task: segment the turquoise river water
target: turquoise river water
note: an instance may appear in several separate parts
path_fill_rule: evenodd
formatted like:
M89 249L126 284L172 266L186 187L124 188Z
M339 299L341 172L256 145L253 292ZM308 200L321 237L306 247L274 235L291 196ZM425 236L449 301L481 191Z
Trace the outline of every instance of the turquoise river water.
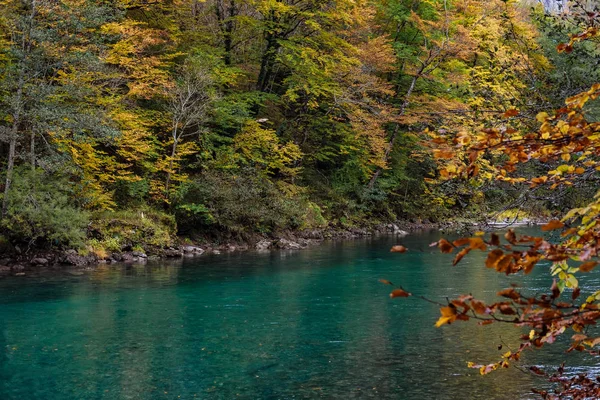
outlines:
M545 386L544 381L518 369L505 369L484 377L466 367L467 361L492 362L517 341L518 332L511 325L479 327L471 322L434 328L439 312L434 305L412 298L390 300L390 287L377 282L381 277L402 285L405 289L440 301L469 291L477 297L490 300L498 290L516 281L531 293L548 287L550 280L542 265L528 277L505 277L483 267L483 254L468 255L457 267L451 267L451 258L427 247L439 234L415 234L400 240L392 237L327 243L302 251L249 252L202 256L177 263L100 267L82 275L66 272L0 279L0 400L127 399L355 399L499 399L532 398L529 388ZM544 353L528 353L522 365L557 366L563 359L570 362L570 371L593 368L594 360L564 354L561 343ZM584 283L584 293L600 288L600 276L591 273ZM401 242L411 250L404 255L389 253L390 246Z

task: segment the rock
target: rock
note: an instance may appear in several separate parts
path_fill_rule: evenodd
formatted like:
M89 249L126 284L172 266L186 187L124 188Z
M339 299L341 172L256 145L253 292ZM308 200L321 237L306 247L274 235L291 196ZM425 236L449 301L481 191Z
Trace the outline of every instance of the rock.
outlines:
M82 266L88 264L89 260L86 257L78 255L76 251L72 250L68 250L61 259L60 261L65 264L76 266Z
M32 259L30 263L33 265L43 266L48 264L48 260L46 258L38 257L40 258L36 258Z
M258 250L265 250L269 249L272 245L272 241L265 239L260 241L255 245L255 249Z
M18 264L11 266L11 270L14 272L21 272L25 270L25 267L22 265Z
M189 254L201 254L205 252L202 248L194 246L184 246L183 249L184 253Z
M182 257L183 255L183 251L171 248L164 250L164 255L169 258Z
M282 239L284 238L278 240L276 244L279 249L293 250L297 250L302 249L306 246L303 246L299 243L286 239Z
M121 261L127 263L131 263L136 261L136 257L135 257L130 253L123 253L121 259Z
M131 254L135 257L146 259L147 257L147 255L145 253L136 251L133 251Z
M215 250L217 249L213 250L213 254L218 254L216 255L221 254L221 251L219 250Z
M115 261L115 262L119 262L123 260L123 258L121 254L119 253L112 253L111 255L111 259Z
M400 229L396 224L391 224L391 228L393 233L399 236L404 236L408 235L408 232L405 231Z
M17 276L23 276L27 275L23 272L20 272L13 275Z
M11 268L7 266L0 266L0 275L7 274L9 274L11 272Z

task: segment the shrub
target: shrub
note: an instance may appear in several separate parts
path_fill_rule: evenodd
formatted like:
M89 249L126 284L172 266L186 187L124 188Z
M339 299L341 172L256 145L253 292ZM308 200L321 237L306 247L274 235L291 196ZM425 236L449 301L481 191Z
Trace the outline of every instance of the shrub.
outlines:
M86 228L89 222L89 214L71 203L68 191L69 186L68 182L60 177L49 176L41 170L32 170L28 168L16 168L14 173L12 184L7 199L7 214L2 220L2 227L5 231L8 238L14 242L29 242L29 244L48 244L59 247L67 246L74 247L82 246L86 237Z

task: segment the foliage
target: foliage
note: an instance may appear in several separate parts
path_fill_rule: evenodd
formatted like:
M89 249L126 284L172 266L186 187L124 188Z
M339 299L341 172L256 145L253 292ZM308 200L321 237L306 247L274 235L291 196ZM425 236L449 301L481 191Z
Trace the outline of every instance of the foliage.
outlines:
M64 178L49 175L39 170L33 171L29 168L20 168L15 171L13 183L7 195L7 202L8 206L6 216L2 220L2 227L8 237L14 242L26 242L30 246L34 244L39 246L46 245L58 247L78 247L83 245L89 220L89 214L75 206L65 188Z
M203 174L195 181L188 183L181 189L180 198L176 204L179 229L185 231L228 231L235 236L254 232L269 233L279 230L317 226L323 222L319 209L309 202L300 194L295 194L291 188L272 182L258 171L246 168L239 174L232 174L224 172Z
M471 295L463 295L446 303L439 303L441 315L435 326L439 327L458 321L478 320L480 325L502 323L515 324L521 343L517 349L511 349L498 361L484 365L469 363L469 368L476 368L483 375L519 362L525 350L538 348L554 343L561 335L570 335L572 343L567 351L579 351L598 356L596 347L600 342L594 327L600 318L600 291L582 298L579 280L585 280L587 274L598 265L600 193L596 193L584 206L571 209L564 213L561 219L552 219L541 228L544 232L560 230L560 240L555 242L540 236L517 235L512 229L507 231L503 242L495 232L485 239L483 231L477 236L458 239L452 242L442 239L432 244L444 253L455 253L454 266L472 251L487 252L486 267L507 275L520 273L529 274L541 261L551 262L550 272L555 278L547 293L527 296L515 286L497 292L503 300L487 304ZM521 114L517 109L509 109L504 114L505 122L499 126L485 128L468 141L464 135L453 138L451 147L438 147L435 152L439 158L452 160L451 167L443 166L444 176L456 179L471 179L482 174L481 163L494 158L502 162L485 166L494 179L515 184L527 184L531 191L546 186L551 190L564 187L571 187L594 178L600 168L598 164L600 123L593 121L586 104L600 97L600 84L594 83L591 87L566 99L562 107L553 111L540 111L536 117L538 126L529 131L515 119ZM545 398L597 398L600 394L600 384L588 374L564 376L564 366L553 375L534 366L529 370L558 384L555 392L535 391ZM571 34L570 42L557 45L557 51L569 53L581 42L598 43L597 13L586 12L580 20L588 25L579 32ZM547 169L541 175L523 176L518 166L540 160ZM530 332L521 335L521 327L526 327Z
M104 251L118 252L138 246L147 251L154 249L168 247L174 244L174 238L176 231L175 219L170 215L154 210L146 208L138 209L96 212L91 216L90 233L91 240L89 245L96 253Z

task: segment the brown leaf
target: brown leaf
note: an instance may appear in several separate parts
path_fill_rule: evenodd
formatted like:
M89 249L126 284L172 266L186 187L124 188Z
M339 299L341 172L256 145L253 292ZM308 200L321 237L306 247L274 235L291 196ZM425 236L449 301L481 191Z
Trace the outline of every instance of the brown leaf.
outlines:
M572 296L572 300L574 301L578 298L580 294L580 289L578 285L573 291Z
M470 243L470 238L461 238L454 241L453 240L453 245L456 247L464 246L465 245L469 243Z
M407 292L402 289L395 289L390 293L390 297L392 298L403 297L407 297L411 296L411 293Z
M554 279L552 284L551 289L552 294L551 297L553 300L559 297L560 293L560 291L557 285L556 279Z
M549 231L559 229L564 227L564 223L558 220L552 220L540 228L544 231Z
M391 281L384 279L379 279L379 283L380 282L384 284L393 286L393 283Z
M475 300L471 300L471 306L476 313L478 314L485 315L489 314L490 310L482 301Z
M498 307L499 311L504 315L515 315L516 313L516 311L510 305L506 304L500 304Z
M495 249L489 253L487 258L485 264L487 268L496 268L496 265L498 262L504 255L503 251L499 249Z
M390 252L400 253L404 253L407 252L408 249L405 246L401 245L396 245L391 248Z
M482 326L491 324L495 321L491 320L486 320L478 322L478 325Z
M439 243L438 241L438 246L440 249L442 253L451 253L454 249L454 248L450 242L449 242L445 239L440 239Z
M517 240L516 241L516 236L513 230L511 229L509 229L505 235L505 239L510 243L512 244L516 244Z
M598 262L594 261L589 261L584 263L579 266L579 271L582 272L589 272L593 270L598 264Z
M516 292L514 288L507 288L509 289L505 289L497 293L498 296L500 296L508 298L514 300L516 300L520 298L520 296L518 292Z
M516 109L509 109L502 115L507 118L509 117L513 117L519 115L519 111Z
M497 234L493 233L491 234L490 245L494 246L498 246L500 245L499 236Z
M537 375L543 376L546 375L544 371L543 371L539 368L536 366L532 366L531 365L530 370Z
M461 261L464 256L468 254L471 250L470 248L464 248L458 253L453 261L453 266L455 266Z
M483 251L487 251L487 247L485 243L481 237L472 237L474 238L469 238L469 243L470 249L478 249Z

